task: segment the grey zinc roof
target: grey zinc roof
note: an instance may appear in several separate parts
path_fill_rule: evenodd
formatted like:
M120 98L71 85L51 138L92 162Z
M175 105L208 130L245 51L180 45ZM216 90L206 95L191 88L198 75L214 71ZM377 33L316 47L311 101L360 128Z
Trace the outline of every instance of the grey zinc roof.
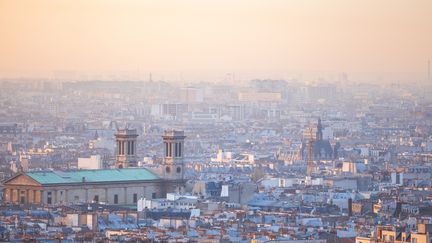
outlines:
M27 172L26 175L37 181L39 183L43 185L52 184L69 184L82 183L83 181L91 183L92 182L96 183L109 182L120 182L154 180L160 179L160 177L154 173L147 169L143 168L126 168L124 169L113 169L91 170L62 171L43 171Z

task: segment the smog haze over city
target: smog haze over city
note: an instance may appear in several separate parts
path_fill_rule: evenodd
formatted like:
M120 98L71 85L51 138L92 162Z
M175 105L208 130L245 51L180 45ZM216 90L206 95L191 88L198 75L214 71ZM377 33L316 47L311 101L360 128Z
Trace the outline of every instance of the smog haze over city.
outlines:
M0 0L0 242L207 242L363 243L393 242L432 243L432 0L362 0L218 0L89 0Z

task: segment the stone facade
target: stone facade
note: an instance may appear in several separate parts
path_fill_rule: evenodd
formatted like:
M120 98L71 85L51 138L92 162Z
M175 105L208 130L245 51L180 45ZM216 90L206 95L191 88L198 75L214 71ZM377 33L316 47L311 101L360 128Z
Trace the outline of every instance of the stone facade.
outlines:
M184 165L183 161L184 155L184 141L185 137L183 131L167 130L162 137L164 144L164 153L162 176L164 179L171 180L182 180L184 176Z
M30 177L24 174L20 174L4 182L4 202L25 204L29 203L53 205L66 205L80 203L98 202L110 204L117 204L121 205L130 204L135 204L141 198L152 199L165 197L166 193L170 191L174 191L182 181L167 181L162 179L145 181L137 181L125 183L123 182L85 183L87 182L73 184L43 185L34 180Z
M8 180L4 185L3 193L5 202L18 203L40 203L42 198L43 190L43 186L31 178L27 176L17 176Z

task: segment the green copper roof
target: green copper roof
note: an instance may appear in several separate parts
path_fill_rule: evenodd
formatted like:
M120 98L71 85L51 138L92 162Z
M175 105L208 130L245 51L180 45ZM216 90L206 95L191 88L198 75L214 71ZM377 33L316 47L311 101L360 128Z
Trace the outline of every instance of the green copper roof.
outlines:
M61 171L43 171L27 172L26 174L41 184L45 185L48 184L61 184L78 183L82 183L84 178L85 182L92 183L115 182L141 181L146 180L155 180L161 178L155 174L147 169L143 168L126 168L124 169L114 169L92 170Z

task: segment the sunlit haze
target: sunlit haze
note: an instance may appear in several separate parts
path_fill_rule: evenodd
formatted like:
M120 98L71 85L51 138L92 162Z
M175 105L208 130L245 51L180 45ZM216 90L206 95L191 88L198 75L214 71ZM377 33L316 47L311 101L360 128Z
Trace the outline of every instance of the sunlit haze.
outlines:
M239 79L259 77L264 78L317 77L320 73L333 75L344 73L360 77L378 77L405 80L424 80L427 72L427 61L432 58L432 0L405 1L401 0L365 0L361 1L329 0L310 1L296 0L239 0L205 1L201 0L167 1L163 0L145 1L103 0L99 1L77 0L69 1L48 0L32 1L0 0L0 78L72 76L78 79L108 79L118 75L134 79L146 79L151 71L157 80L207 79L223 81L228 73L234 73Z

